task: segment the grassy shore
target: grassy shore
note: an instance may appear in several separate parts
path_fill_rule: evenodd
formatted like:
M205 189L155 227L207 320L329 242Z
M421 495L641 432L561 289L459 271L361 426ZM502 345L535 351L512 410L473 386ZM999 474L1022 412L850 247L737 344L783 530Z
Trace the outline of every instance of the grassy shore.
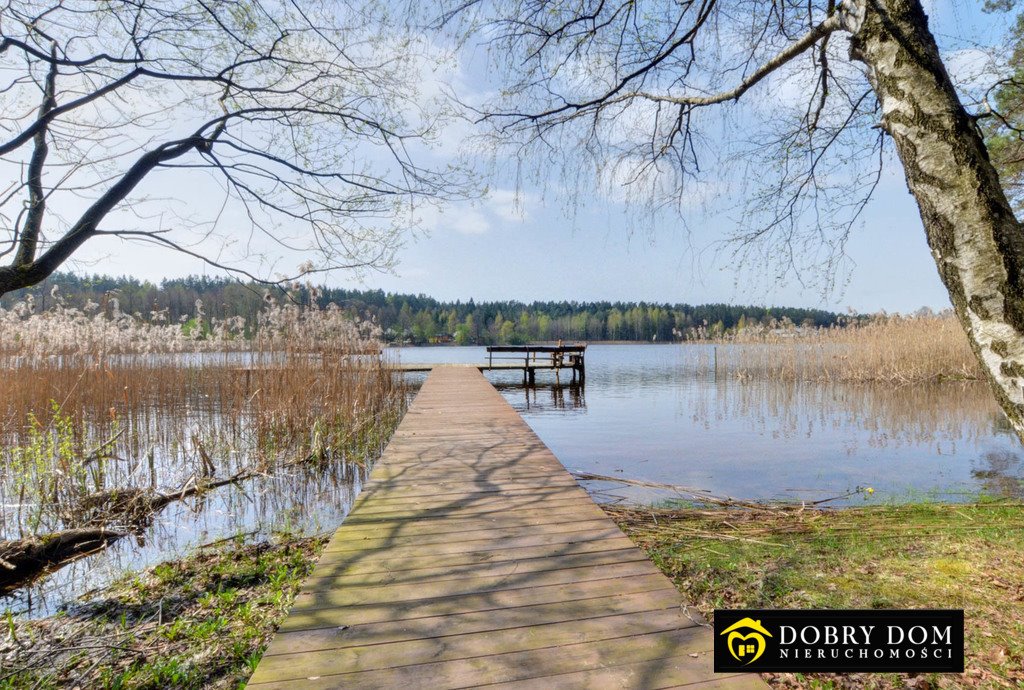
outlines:
M607 508L608 512L637 544L642 547L699 610L712 620L714 608L963 608L966 613L966 674L921 676L860 674L840 676L789 674L765 675L774 688L1024 688L1024 505L1001 502L984 502L970 505L923 504L831 510L766 509L762 510L641 509Z
M307 538L249 544L230 542L199 550L183 560L165 563L123 579L71 611L42 620L6 620L0 640L0 689L55 688L231 688L243 686L290 606L304 577L309 573L327 539Z
M650 509L607 507L610 515L709 619L717 608L963 608L966 612L967 669L965 675L826 675L772 674L765 677L776 688L1024 688L1024 504L985 502L971 505L925 504L833 510ZM243 686L326 542L322 537L250 544L228 542L200 550L180 561L165 563L123 579L68 612L41 620L6 620L0 646L0 689L95 687L128 688L230 688Z

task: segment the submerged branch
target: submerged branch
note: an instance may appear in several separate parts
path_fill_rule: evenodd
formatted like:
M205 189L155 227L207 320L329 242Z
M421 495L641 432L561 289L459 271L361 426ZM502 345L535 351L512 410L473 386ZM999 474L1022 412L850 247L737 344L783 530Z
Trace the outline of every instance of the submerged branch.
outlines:
M98 551L126 535L125 532L100 527L71 529L51 534L19 540L0 541L0 595L6 594L56 568Z
M819 507L825 504L855 496L865 492L872 493L873 489L864 490L860 488L838 495L813 501L790 502L786 501L748 501L726 496L719 496L705 490L677 485L577 471L570 471L571 475L579 481L599 481L610 482L633 486L671 491L700 503L705 503L722 507L742 508L750 511L773 512L783 512L802 511L806 509Z
M760 510L771 509L769 505L761 503L740 500L729 497L717 496L705 490L682 486L621 477L616 477L586 472L570 471L571 476L580 481L600 481L611 482L641 487L668 490L694 499L698 501L723 506L739 507Z
M96 492L85 496L80 501L64 510L65 521L80 526L50 534L18 540L0 540L0 596L29 584L38 578L85 556L98 552L129 534L136 533L148 526L156 514L170 504L227 485L253 478L258 473L246 470L223 479L197 481L194 475L177 490L167 493L133 487Z

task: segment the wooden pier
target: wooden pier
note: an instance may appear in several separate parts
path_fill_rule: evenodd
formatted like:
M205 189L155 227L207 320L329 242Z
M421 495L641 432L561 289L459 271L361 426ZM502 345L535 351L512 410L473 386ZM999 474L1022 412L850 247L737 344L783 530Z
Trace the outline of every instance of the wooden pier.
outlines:
M712 674L712 632L683 603L675 587L588 497L553 455L475 367L438 367L430 374L348 517L336 532L248 684L252 689L397 688L662 688L683 686L698 689L767 688L757 675Z
M568 384L584 384L586 375L585 360L586 345L576 344L570 345L487 346L487 360L482 362L451 365L442 363L389 363L389 367L397 371L408 372L428 372L440 367L454 366L469 367L482 371L523 371L523 384L534 385L537 370L549 370L555 372L556 380L560 380L561 371L567 370L572 374Z

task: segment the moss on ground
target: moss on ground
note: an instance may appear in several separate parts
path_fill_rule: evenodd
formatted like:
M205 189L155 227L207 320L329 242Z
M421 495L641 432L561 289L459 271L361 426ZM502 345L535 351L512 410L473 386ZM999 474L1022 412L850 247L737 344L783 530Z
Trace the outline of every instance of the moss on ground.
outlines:
M124 578L74 610L45 619L33 621L6 620L0 643L0 689L84 687L121 688L227 688L243 686L290 606L303 579L308 575L327 539L307 538L245 544L239 541L202 549L182 560L158 565L140 574Z
M1024 688L1024 505L987 501L974 505L924 504L831 510L768 509L764 510L639 509L607 508L610 515L709 619L717 608L963 608L966 616L966 672L962 675L936 674L913 677L895 674L808 675L794 674L765 674L775 688Z

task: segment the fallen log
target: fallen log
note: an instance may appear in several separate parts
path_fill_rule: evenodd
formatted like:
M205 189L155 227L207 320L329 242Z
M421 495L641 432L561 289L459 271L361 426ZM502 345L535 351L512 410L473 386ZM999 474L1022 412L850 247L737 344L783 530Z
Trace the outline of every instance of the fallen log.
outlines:
M102 528L78 528L24 539L0 541L0 595L9 593L51 570L98 551L128 534L124 532Z
M254 470L242 470L229 477L218 479L209 476L198 478L194 475L178 488L166 493L146 488L130 487L100 491L84 495L69 503L58 513L69 529L45 535L15 540L0 540L0 595L7 594L75 560L99 551L131 533L137 534L149 526L154 516L168 505L227 485L236 484L265 474ZM280 466L287 467L308 463L316 457L316 452Z

